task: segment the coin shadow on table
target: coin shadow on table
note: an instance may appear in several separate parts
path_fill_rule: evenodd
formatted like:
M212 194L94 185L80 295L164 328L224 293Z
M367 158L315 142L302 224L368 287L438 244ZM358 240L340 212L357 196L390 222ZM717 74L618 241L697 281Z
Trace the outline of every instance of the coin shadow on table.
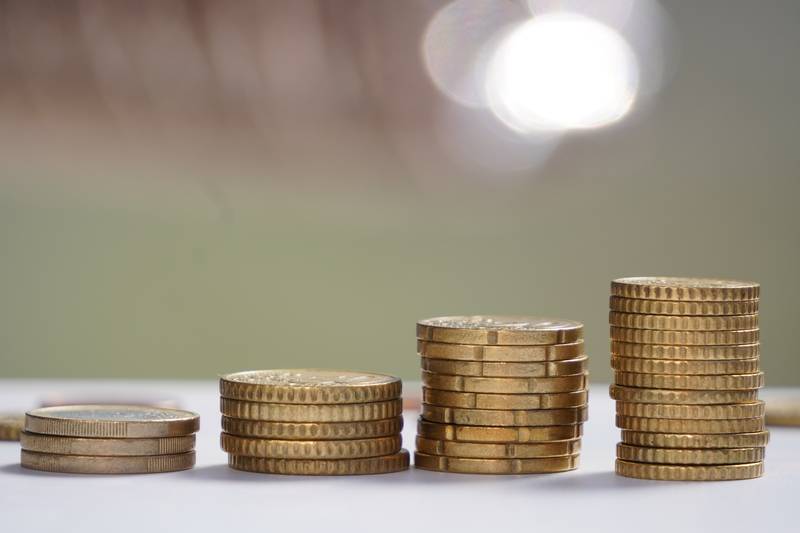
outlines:
M74 478L94 478L92 477L103 478L110 476L106 474L84 474L57 472L53 472L24 468L18 463L11 463L0 466L0 472L4 474L21 476L36 477L51 477ZM130 474L133 475L140 475L138 474Z
M272 481L277 482L286 482L299 481L306 478L306 476L295 476L271 474L265 474L241 471L230 468L227 464L216 464L207 466L197 467L177 473L180 478L186 479L192 481L233 482L256 482L263 483Z
M543 486L550 490L561 490L573 492L578 490L587 491L615 491L633 489L638 491L655 488L662 488L675 483L671 482L662 483L648 480L633 479L618 475L612 470L599 472L582 473L578 471L563 475L555 474L542 479L547 479Z

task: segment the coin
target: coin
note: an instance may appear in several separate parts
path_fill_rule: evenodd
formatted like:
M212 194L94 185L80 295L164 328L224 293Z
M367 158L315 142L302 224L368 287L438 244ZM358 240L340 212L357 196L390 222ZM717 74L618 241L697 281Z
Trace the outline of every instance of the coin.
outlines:
M421 418L418 420L417 431L418 435L426 438L438 440L450 440L468 442L491 443L530 443L574 439L582 436L582 425L545 426L531 427L502 427L451 425L430 422Z
M664 345L735 345L755 343L759 340L759 329L738 330L730 331L678 331L638 329L611 326L610 331L611 339L613 340L631 343Z
M580 450L580 439L575 439L536 443L521 444L513 443L501 444L460 442L449 440L438 440L430 439L417 435L416 442L416 451L431 455L439 455L470 458L520 459L540 457L560 456L577 454Z
M466 392L512 394L516 393L527 394L574 392L586 388L587 373L568 376L535 378L492 378L455 376L432 373L423 370L421 373L423 385L434 389Z
M588 391L550 394L495 394L467 393L448 391L444 391L423 387L423 401L428 404L449 407L476 409L549 409L584 406L588 400Z
M408 451L404 449L399 452L391 455L376 457L349 459L325 460L301 459L289 459L254 457L230 455L228 463L231 468L238 470L261 473L296 475L360 475L389 473L402 471L408 469L410 460Z
M750 463L763 461L765 448L761 447L747 448L707 449L675 449L655 448L635 446L619 443L617 447L617 458L621 460L630 461L641 463L682 465L717 465Z
M572 359L584 355L584 343L582 339L572 343L548 345L493 346L466 344L454 344L430 342L422 340L417 340L417 351L419 355L432 359L460 360L469 361L514 362L537 362L556 361Z
M222 397L247 401L292 404L342 404L374 402L396 399L401 396L402 383L400 379L388 375L337 370L313 369L280 369L239 372L220 376L220 392Z
M759 343L726 346L672 345L640 344L611 341L611 354L623 357L657 359L694 360L702 360L706 361L715 360L750 359L759 356Z
M259 439L235 436L223 432L220 436L220 445L223 450L234 455L273 458L302 459L344 459L390 455L400 451L402 443L401 435L364 439L315 441Z
M656 374L705 375L746 374L757 373L759 369L759 358L709 361L684 361L661 359L644 359L629 357L620 357L612 355L611 360L611 365L613 369L625 372Z
M767 401L766 412L766 421L767 425L782 426L800 426L800 398L771 398Z
M396 417L402 414L402 399L392 400L359 404L338 404L334 405L310 404L284 404L240 401L226 398L220 398L220 408L223 415L235 418L244 419L283 422L354 422L366 420L377 420Z
M578 374L586 371L587 356L574 359L555 362L540 362L528 363L506 362L484 362L454 361L435 359L421 358L421 368L431 372L442 374L469 376L496 377L549 377Z
M588 412L586 407L542 410L496 410L464 409L444 407L423 404L421 417L426 420L439 423L447 423L463 425L492 426L548 426L577 424L586 421Z
M647 389L610 385L610 395L613 400L638 403L678 404L691 405L720 404L747 403L758 401L758 389L744 390L683 390Z
M79 437L122 438L147 438L183 436L196 432L199 428L199 416L192 412L172 409L140 406L112 405L77 405L41 408L29 411L26 415L25 430L34 433Z
M579 458L578 454L555 457L548 457L521 459L488 459L451 457L431 455L415 451L414 460L415 468L444 472L482 474L529 474L562 472L574 469L578 467Z
M744 315L757 313L759 308L759 300L716 302L671 301L663 300L652 300L636 299L611 296L610 301L610 310L619 312L643 314L674 315L690 316L705 315Z
M145 456L112 457L106 456L65 455L44 453L22 450L21 455L21 465L26 468L52 472L87 474L133 474L170 472L189 469L195 465L195 451L177 454Z
M571 343L583 338L583 324L574 321L535 317L491 316L452 316L422 320L417 323L417 338L422 340L447 343L490 345L538 345Z
M720 434L674 434L647 432L640 432L629 430L621 430L622 442L633 445L660 448L683 448L698 449L709 448L713 449L724 448L743 448L762 447L766 446L769 440L769 433L765 431L746 433Z
M718 481L748 479L761 477L764 471L763 462L732 465L694 466L664 465L630 462L617 459L615 469L616 473L621 476L643 479L674 481Z
M609 321L610 325L627 328L655 330L700 331L739 330L751 330L759 327L758 314L723 316L684 316L668 315L623 313L613 311L609 312Z
M20 437L20 433L24 427L25 415L20 413L0 413L0 440L17 441Z
M638 299L689 301L728 301L755 300L759 298L759 283L731 280L700 278L664 277L629 277L617 279L611 282L611 294L615 296Z
M758 402L739 404L709 405L687 405L616 402L616 412L621 415L648 418L712 419L731 419L752 418L764 416L765 407L763 400Z
M22 432L20 440L22 449L30 451L53 454L91 456L135 456L158 455L172 455L192 451L195 445L195 435L157 438L101 438L67 437Z
M751 374L725 375L677 375L655 374L643 374L614 371L615 384L624 386L653 389L702 390L745 390L761 388L764 384L764 376L762 372Z
M616 415L616 425L620 428L643 432L666 433L690 433L708 434L731 433L747 433L763 431L765 427L764 417L758 417L743 419L716 420L710 419L678 419L656 418L646 418Z
M399 434L403 427L403 420L402 416L387 419L353 422L302 423L288 422L273 422L257 420L245 420L222 416L222 430L226 433L244 437L286 440L330 440L353 439L382 437Z

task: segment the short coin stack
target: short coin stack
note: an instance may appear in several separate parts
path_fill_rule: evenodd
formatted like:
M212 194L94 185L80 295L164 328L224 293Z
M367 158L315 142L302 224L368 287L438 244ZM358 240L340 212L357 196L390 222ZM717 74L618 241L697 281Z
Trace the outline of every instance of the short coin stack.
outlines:
M665 480L727 480L756 478L763 474L763 459L768 437L764 421L764 402L758 400L758 390L763 384L764 376L759 370L758 283L690 278L636 277L612 281L610 302L611 362L616 377L609 393L616 400L617 424L622 430L622 441L617 448L616 473L628 477Z
M377 474L406 470L409 465L409 453L402 448L402 383L398 378L380 374L318 369L283 369L239 372L222 376L220 380L222 423L221 448L229 454L229 467L239 470L262 473L304 475L344 475Z
M25 430L20 434L22 467L31 469L67 473L96 474L129 474L170 472L192 468L195 463L195 433L199 428L198 414L181 410L123 405L76 405L35 409L26 413Z
M527 474L569 471L578 467L582 423L587 419L587 362L582 337L582 324L578 322L527 317L465 316L427 319L417 323L417 344L422 366L423 402L416 443L415 466L427 470L460 473L503 474Z

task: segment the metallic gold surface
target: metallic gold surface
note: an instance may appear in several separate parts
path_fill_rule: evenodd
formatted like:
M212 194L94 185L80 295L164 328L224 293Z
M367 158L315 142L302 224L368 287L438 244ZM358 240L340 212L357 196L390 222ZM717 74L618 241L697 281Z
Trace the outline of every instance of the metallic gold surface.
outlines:
M656 374L703 375L748 374L759 372L759 358L728 360L704 361L685 361L658 359L646 359L627 357L611 356L611 367L615 370L626 372Z
M614 384L630 387L657 389L692 390L748 390L760 388L764 385L764 376L762 372L751 374L725 375L677 375L655 374L644 374L614 371Z
M800 426L800 397L792 398L772 398L767 401L766 410L766 421L767 425L782 426Z
M744 315L757 313L759 308L759 301L755 300L720 302L702 302L655 300L635 299L610 296L610 310L625 313L692 316L713 315L721 316L726 315Z
M422 404L422 418L432 422L462 425L491 426L549 426L577 424L586 421L588 414L588 409L584 407L546 410L495 410L463 409L435 406Z
M759 327L758 314L726 316L685 316L650 314L636 314L611 311L609 315L609 325L637 329L690 331L751 330Z
M100 438L66 437L22 432L20 439L22 450L54 454L92 456L138 456L179 454L192 451L195 445L195 435L158 438Z
M280 369L241 372L220 376L220 393L222 397L248 401L293 404L316 404L364 403L396 399L401 396L402 384L399 378L381 374L336 370L314 369Z
M615 470L617 474L622 476L642 479L673 481L719 481L749 479L761 477L764 471L763 462L733 465L695 466L661 465L623 461L618 459L615 464Z
M454 344L431 342L417 339L417 352L421 356L433 359L504 362L540 362L565 360L577 358L585 353L583 340L565 344L517 346L495 346L464 344Z
M448 343L490 345L541 345L571 343L581 339L583 335L583 324L574 321L535 317L491 316L454 316L450 317L440 317L422 320L417 323L417 338L421 340Z
M735 345L755 343L759 341L759 329L754 329L727 331L677 331L642 329L637 329L611 326L610 335L612 340L631 343L665 345Z
M120 438L149 438L183 436L196 432L199 428L199 415L190 411L141 406L111 405L78 405L34 409L26 414L25 430L32 433L79 437Z
M21 450L21 465L25 468L53 472L87 474L133 474L170 472L189 469L195 465L195 451L177 454L145 456L110 457L106 456L64 455L43 453Z
M369 421L317 423L273 422L254 420L246 420L222 416L221 421L223 432L244 437L284 440L331 440L354 439L383 437L398 434L403 429L403 417L399 416L393 418Z
M690 405L725 404L750 403L758 400L758 389L744 390L681 390L651 389L628 387L616 385L611 385L609 389L611 398L618 401L638 403L677 404Z
M16 441L20 439L20 434L23 429L25 420L25 415L22 413L0 413L0 440Z
M611 282L611 294L615 296L638 299L682 301L728 301L755 300L759 298L760 284L746 281L701 278L659 277L634 277L620 278Z
M436 440L418 436L416 440L416 451L431 455L441 455L454 457L475 458L496 458L503 459L544 457L570 455L580 453L580 439L576 439L537 443L520 444L516 443L501 444L460 442L449 440Z
M687 465L717 465L738 464L759 462L764 460L765 448L761 447L749 448L703 449L673 449L642 447L619 443L617 447L617 459L641 463Z
M724 346L674 345L640 344L622 342L611 340L611 353L622 357L656 359L693 360L701 360L705 361L716 360L749 359L760 356L760 343Z
M763 401L753 402L754 403L713 405L686 405L642 403L616 402L616 413L620 415L649 418L701 419L736 419L760 417L764 416L765 406Z
M449 360L421 358L421 369L435 373L465 376L500 377L549 377L578 374L586 371L588 358L583 356L575 359L553 362L537 362L529 363L507 362L489 362L455 361Z
M223 415L233 418L282 422L354 422L392 418L402 414L402 399L358 404L319 405L315 404L284 404L242 401L225 398L220 398L220 408Z
M423 387L423 401L428 404L440 406L473 409L551 409L584 406L588 401L588 390L566 393L544 394L497 394L467 393L448 391L444 391Z
M428 372L423 370L421 373L423 385L434 389L464 392L511 394L529 394L569 392L580 391L586 387L588 374L578 374L569 376L536 378L492 378L453 376Z
M686 434L643 432L628 430L621 430L621 438L624 443L640 446L663 448L715 449L724 448L741 448L764 447L769 443L769 431L746 433L720 434Z
M678 419L656 418L646 418L616 415L616 424L618 428L643 432L695 434L749 433L763 431L765 427L764 417L757 417L745 419L714 420L708 419Z
M391 455L377 457L350 459L326 460L306 460L253 457L229 455L228 463L231 468L248 472L291 475L361 475L391 473L408 470L410 459L408 451L404 449L399 452Z
M402 439L400 435L365 439L343 440L329 440L315 441L258 439L234 436L223 432L220 436L220 445L223 450L233 455L272 458L301 459L348 459L389 455L399 452L402 446Z
M414 462L416 468L443 472L481 474L529 474L562 472L578 468L579 458L578 454L552 457L521 459L486 459L451 457L431 455L415 451Z
M513 443L531 443L573 439L581 437L583 432L581 424L557 426L521 427L498 427L453 425L430 422L420 418L417 425L417 432L419 436L436 440L449 440L467 442L508 444Z

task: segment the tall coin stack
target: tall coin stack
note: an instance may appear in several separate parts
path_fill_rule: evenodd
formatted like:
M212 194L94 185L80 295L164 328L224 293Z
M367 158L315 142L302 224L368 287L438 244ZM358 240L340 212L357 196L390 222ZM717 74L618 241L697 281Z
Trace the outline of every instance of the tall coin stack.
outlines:
M402 448L402 383L398 378L380 374L318 369L284 369L239 372L222 376L220 380L222 423L221 448L229 454L229 467L239 470L262 473L304 475L348 475L388 473L406 470L409 465L409 453Z
M21 465L26 468L63 473L108 474L159 473L189 469L195 465L195 433L199 428L199 416L192 412L172 409L125 405L77 405L35 409L26 413L25 428L20 436L21 448Z
M423 402L416 443L415 466L427 470L458 473L503 474L527 474L569 471L578 467L582 424L587 418L587 362L582 337L582 324L578 322L527 317L465 316L427 319L417 323L417 344L422 366Z
M616 473L628 477L665 480L727 480L756 478L763 474L763 459L768 438L764 418L764 402L758 400L758 389L763 385L764 375L759 370L758 283L688 278L633 277L612 281L610 303L611 359L615 380L610 390L611 397L616 400L617 424L622 430L622 441L617 448Z

